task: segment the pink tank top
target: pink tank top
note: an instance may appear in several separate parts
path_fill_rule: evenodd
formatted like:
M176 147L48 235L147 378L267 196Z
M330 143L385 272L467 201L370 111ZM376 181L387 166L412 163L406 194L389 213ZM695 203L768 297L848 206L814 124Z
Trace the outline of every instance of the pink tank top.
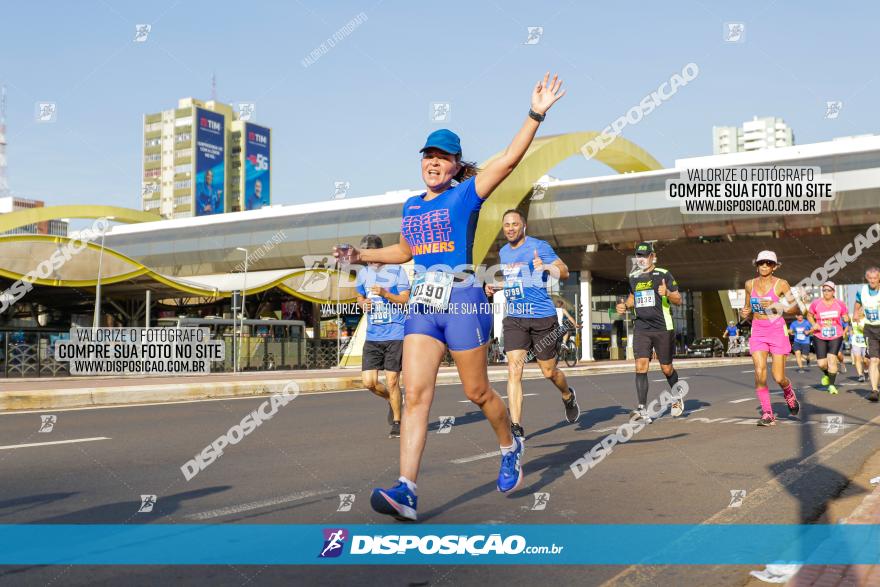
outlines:
M830 306L825 304L824 298L820 298L813 301L809 307L809 311L813 316L817 323L818 328L814 335L818 338L824 340L831 340L843 336L844 330L841 320L842 316L847 314L847 306L834 297Z
M776 284L780 280L777 278L774 280L769 291L762 296L757 293L755 288L757 280L757 278L753 280L752 288L750 294L750 303L753 314L758 315L766 316L768 311L760 305L761 300L768 300L775 303L779 301L779 298L775 291Z

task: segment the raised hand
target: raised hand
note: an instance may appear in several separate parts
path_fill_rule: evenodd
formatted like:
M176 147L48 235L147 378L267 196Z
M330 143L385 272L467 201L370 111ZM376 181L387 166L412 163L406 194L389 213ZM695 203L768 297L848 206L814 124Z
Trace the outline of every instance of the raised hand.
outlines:
M540 272L544 270L543 262L540 258L537 250L534 250L534 254L533 265L535 272Z
M341 245L335 245L333 248L332 254L338 263L357 264L360 260L360 251L351 245L343 244Z
M543 81L539 81L536 85L533 91L531 101L531 109L535 112L542 115L546 113L553 104L565 94L565 90L560 91L563 82L556 73L550 81L549 78L549 70L544 76Z
M658 287L657 291L658 295L662 297L667 295L667 288L665 283L665 279L663 279Z

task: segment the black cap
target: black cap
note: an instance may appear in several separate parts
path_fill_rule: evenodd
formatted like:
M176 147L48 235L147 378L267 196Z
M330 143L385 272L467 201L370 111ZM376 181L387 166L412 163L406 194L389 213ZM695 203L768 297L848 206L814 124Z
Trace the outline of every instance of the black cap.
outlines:
M377 235L372 234L368 234L362 238L360 244L360 248L365 249L374 249L383 248L383 243L381 237Z
M640 242L637 246L634 253L638 256L642 255L647 256L654 253L653 244L650 242Z

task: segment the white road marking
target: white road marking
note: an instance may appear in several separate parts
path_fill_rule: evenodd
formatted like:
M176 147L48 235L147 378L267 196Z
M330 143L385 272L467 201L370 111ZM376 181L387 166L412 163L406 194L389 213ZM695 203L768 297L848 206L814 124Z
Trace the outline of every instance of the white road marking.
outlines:
M754 369L750 369L752 370L744 370L740 372L744 373L754 373Z
M665 377L664 379L654 379L651 381L656 382L664 382L666 381ZM686 380L690 378L691 377L679 377L679 380Z
M755 396L734 400L730 400L729 403L734 403L732 404L740 403L753 400L758 402L758 398ZM770 392L770 395L781 395L784 393L780 390L781 391L774 391Z
M29 414L43 414L50 410L54 412L64 412L107 409L120 409L136 407L150 407L207 402L212 402L242 400L250 400L271 397L272 393L259 394L233 397L207 398L188 400L180 400L122 404L74 407L68 408L44 408L32 410L0 410L0 416L5 416ZM303 393L298 397L305 398L313 396L360 392L365 392L366 388L355 388L342 390L332 390ZM627 369L604 371L596 373L588 373L576 375L576 377L589 377L613 375L631 373L628 367ZM437 383L435 387L461 385L459 381L448 383ZM705 369L723 368L730 365L716 365L702 368ZM697 366L685 365L681 368L695 368Z
M703 411L707 409L706 407L702 407L704 408L700 408L693 410L689 411L688 414L691 414Z
M88 438L72 439L67 440L32 443L0 446L0 450L7 450L21 448L67 444L105 440L109 440L109 437L92 437Z
M488 458L497 457L501 455L501 450L497 451L489 452L476 455L452 460L451 463L456 464L462 464L484 459Z
M194 514L186 515L185 518L196 520L203 520L215 518L273 506L297 501L311 497L333 493L330 489L320 491L305 491L270 499L210 510Z

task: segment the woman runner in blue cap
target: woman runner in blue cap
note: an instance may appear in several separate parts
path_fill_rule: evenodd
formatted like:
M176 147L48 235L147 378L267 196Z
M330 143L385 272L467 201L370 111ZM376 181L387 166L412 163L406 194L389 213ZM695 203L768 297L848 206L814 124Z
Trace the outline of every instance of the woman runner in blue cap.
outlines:
M414 259L415 272L405 327L403 358L406 388L406 404L401 429L399 480L392 488L373 490L370 502L376 511L403 520L416 520L416 482L426 441L430 406L433 400L437 373L447 347L455 361L466 397L479 407L492 426L501 447L502 459L497 485L499 491L506 493L518 487L522 480L521 460L524 448L521 439L511 436L509 416L504 402L491 386L487 375L487 347L492 317L483 288L468 272L452 268L473 267L472 251L479 212L483 202L513 171L524 156L549 108L565 94L557 75L550 79L549 72L533 88L529 115L506 150L482 170L463 160L459 137L447 129L431 132L422 150L421 170L427 192L411 198L404 204L400 243L380 249L358 250L348 246L334 248L334 255L355 263L359 261L399 265Z

